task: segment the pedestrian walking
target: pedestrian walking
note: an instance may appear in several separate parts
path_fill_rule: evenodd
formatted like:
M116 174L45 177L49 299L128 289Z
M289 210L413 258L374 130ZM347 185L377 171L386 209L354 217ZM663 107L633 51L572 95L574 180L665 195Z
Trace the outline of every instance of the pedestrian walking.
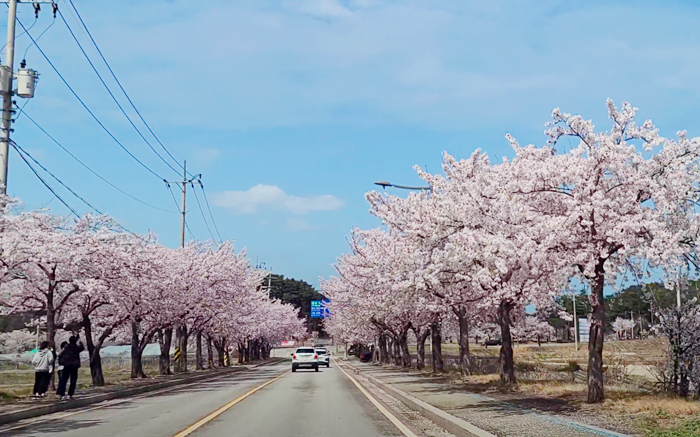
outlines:
M60 383L63 368L64 366L62 362L60 357L60 353L64 350L68 343L67 341L63 341L60 346L60 350L59 355L57 361L58 365L57 367L58 379Z
M66 386L70 378L70 385L68 389L68 398L72 400L76 387L78 374L78 370L80 367L80 353L84 350L84 346L77 336L71 336L68 343L59 356L59 361L63 366L58 386L57 393L60 399L66 399Z
M49 348L49 344L47 341L43 341L32 359L32 363L35 368L35 381L33 391L33 396L35 400L45 396L49 384L54 362L54 356L53 351Z

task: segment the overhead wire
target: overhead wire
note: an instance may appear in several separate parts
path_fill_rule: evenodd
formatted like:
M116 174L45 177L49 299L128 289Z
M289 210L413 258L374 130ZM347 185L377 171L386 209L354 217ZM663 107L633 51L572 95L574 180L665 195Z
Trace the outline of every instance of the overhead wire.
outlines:
M57 182L66 189L77 198L91 209L101 215L104 215L104 213L98 209L77 193L40 163L30 154L15 142L11 141L12 146L19 152L17 153L23 154L30 158L33 162L43 170Z
M36 42L29 32L25 32L33 42L44 58L59 77L75 97L98 124L112 139L116 143L133 159L140 165L150 173L159 179L164 181L165 179L158 174L140 160L121 143L90 109L70 85L41 48ZM27 30L18 18L17 21L23 29Z
M96 42L83 19L72 0L69 0L70 5L75 12L78 18L89 38L116 82L126 98L140 119L154 138L168 155L180 168L184 169L184 166L175 158L161 141L141 114L124 88L106 59Z
M216 239L213 234L207 220L198 197L194 184L192 184L193 191L196 201L197 204L206 227L212 239L212 240L216 241Z
M56 17L55 14L51 23L36 39L37 40L32 39L32 44L29 45L26 49L23 56L23 59L26 59L26 57L29 51L41 38L55 23L56 21ZM30 28L28 29L24 29L24 32L21 34L25 34L29 35L29 30L34 26L30 26Z
M77 217L80 217L78 213L48 184L36 170L29 162L21 152L17 149L15 149L25 163L35 175L48 190L67 208Z
M179 170L177 170L155 149L138 128L130 117L126 112L109 87L106 83L79 41L60 10L59 9L58 13L85 58L88 62L100 81L122 113L129 122L130 124L148 146L158 157L164 164L179 175Z
M206 193L203 185L200 180L199 184L202 191L205 201L210 217L220 242L223 242L223 239L222 239L220 234L210 207Z
M38 20L38 14L35 18L34 22L29 26L27 30L30 30L37 24ZM15 35L14 42L15 42L23 35L27 32L23 32L16 36ZM4 51L7 47L9 45L10 41L7 41L0 51Z
M23 109L19 109L20 115L23 113L28 120L30 121L54 143L65 152L74 160L94 175L114 189L135 201L154 209L165 212L171 213L175 213L175 211L170 210L158 207L142 200L134 196L120 188L105 178L90 167L71 152L50 134L30 116Z
M29 153L14 141L11 141L11 144L22 158L30 167L34 173L52 192L60 201L71 210L76 217L79 217L75 210L69 206L66 202L62 200L53 189L49 187L34 168L29 164L24 155L30 159L46 173L67 190L75 197L91 209L100 215L106 215L104 213L89 202L83 197L78 194L69 186L61 180L37 160ZM116 224L119 228L141 239L142 237L118 223Z

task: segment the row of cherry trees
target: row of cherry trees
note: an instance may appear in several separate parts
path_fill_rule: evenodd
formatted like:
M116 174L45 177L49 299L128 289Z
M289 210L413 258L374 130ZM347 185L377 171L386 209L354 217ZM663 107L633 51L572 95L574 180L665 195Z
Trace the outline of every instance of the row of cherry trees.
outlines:
M272 345L284 339L305 336L304 324L293 307L268 298L261 286L264 274L250 266L244 251L236 253L231 242L216 245L194 242L183 248L171 249L157 243L153 234L141 236L121 231L117 224L108 217L87 216L75 221L43 213L5 214L0 219L0 307L4 312L33 313L45 318L46 340L55 345L57 334L64 332L83 333L86 343L94 385L104 385L100 351L107 340L131 345L132 377L145 377L141 357L146 346L156 340L161 344L160 374L171 373L170 352L173 340L183 356L173 364L175 372L187 371L188 341L193 338L196 343L196 368L202 369L206 360L210 365L223 364L230 347L238 347L240 359L265 358ZM208 358L204 358L203 341L208 347ZM218 360L214 361L212 349L218 351Z
M597 133L591 121L555 110L546 132L550 139L545 147L521 146L507 135L515 157L494 164L479 149L462 161L444 153L442 175L434 175L417 169L419 176L431 186L430 191L410 194L406 199L373 191L366 195L373 214L382 220L383 228L366 231L355 229L350 236L350 252L340 257L336 265L338 275L322 282L322 293L331 299L331 315L326 328L336 337L347 341L372 341L381 335L410 363L405 337L411 329L418 340L419 359L428 330L439 355L441 320L456 319L459 331L460 365L463 374L470 374L469 331L498 322L502 344L499 359L501 381L510 385L517 382L513 364L512 329L543 335L547 328L535 319L524 318L526 304L555 310L554 297L574 282L589 285L592 310L588 370L588 401L597 403L603 399L603 351L605 322L604 286L631 275L638 279L660 267L669 273L693 260L699 221L694 213L700 199L700 142L679 131L676 140L662 138L650 120L639 125L634 122L636 110L626 103L619 110L608 100L611 130ZM563 139L570 151L558 150Z

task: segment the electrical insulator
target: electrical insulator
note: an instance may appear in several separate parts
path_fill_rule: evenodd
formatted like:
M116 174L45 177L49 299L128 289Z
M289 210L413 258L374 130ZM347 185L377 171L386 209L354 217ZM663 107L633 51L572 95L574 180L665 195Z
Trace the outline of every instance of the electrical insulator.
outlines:
M12 74L10 68L7 66L0 66L0 92L6 93L10 92Z
M24 68L20 68L17 74L17 90L16 94L23 98L33 98L34 96L35 90L38 74L35 70L31 69Z

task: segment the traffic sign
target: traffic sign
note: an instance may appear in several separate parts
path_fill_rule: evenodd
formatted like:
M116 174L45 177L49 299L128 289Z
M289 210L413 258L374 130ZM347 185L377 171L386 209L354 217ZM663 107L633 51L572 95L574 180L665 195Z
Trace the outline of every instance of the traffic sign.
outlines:
M311 311L310 318L318 318L322 319L327 317L329 315L329 311L327 306L330 301L328 300L311 300Z
M589 341L590 329L590 323L588 319L586 318L579 318L578 322L580 342L585 343Z

